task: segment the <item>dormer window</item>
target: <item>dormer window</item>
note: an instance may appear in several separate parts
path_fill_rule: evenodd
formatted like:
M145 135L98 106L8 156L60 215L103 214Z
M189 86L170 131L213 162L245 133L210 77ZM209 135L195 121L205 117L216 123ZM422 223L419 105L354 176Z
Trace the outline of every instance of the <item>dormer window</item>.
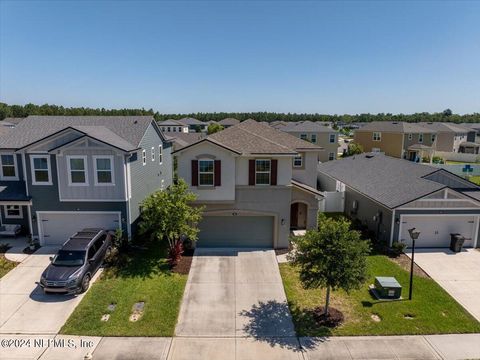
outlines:
M17 175L15 154L1 154L0 157L0 171L1 169L0 178L3 180L13 180L18 179Z

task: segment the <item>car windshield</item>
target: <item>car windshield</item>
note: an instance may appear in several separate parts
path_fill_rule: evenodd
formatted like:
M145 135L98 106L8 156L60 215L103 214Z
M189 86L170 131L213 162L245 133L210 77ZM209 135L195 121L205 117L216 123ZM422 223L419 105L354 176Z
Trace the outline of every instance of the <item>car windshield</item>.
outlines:
M55 257L52 262L53 265L62 266L80 266L84 264L85 255L85 251L72 251L60 250Z

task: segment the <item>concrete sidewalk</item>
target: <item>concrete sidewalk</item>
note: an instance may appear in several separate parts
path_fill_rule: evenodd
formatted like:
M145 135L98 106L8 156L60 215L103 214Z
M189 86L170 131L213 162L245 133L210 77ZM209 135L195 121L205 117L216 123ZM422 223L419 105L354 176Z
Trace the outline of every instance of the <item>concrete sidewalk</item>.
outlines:
M480 359L480 334L452 334L450 335L355 337L299 338L294 337L257 339L240 337L232 338L195 338L183 337L169 338L129 337L84 337L64 335L0 335L2 343L1 359L62 360L83 360L86 354L91 354L93 360L128 359L137 360L148 359L171 360L181 360L185 359L206 360L313 360L328 359L332 360L375 359L418 360L439 359L447 360L470 359ZM23 340L23 347L4 346L4 341ZM37 340L37 346L33 346L33 340ZM46 346L38 346L39 340ZM179 352L178 348L187 348ZM30 339L30 346L25 345Z

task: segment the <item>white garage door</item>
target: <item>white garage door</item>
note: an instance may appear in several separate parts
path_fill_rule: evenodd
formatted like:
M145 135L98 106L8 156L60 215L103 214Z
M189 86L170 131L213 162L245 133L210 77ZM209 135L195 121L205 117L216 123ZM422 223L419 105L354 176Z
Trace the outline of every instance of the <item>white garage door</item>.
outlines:
M421 232L419 238L416 242L416 247L450 247L450 233L458 233L471 240L465 242L464 246L473 246L474 241L476 221L474 216L422 216L416 215L414 216L402 216L401 225L400 240L404 240L409 245L411 245L411 239L407 230L414 227Z
M61 245L73 234L84 228L102 228L110 230L113 230L119 227L119 213L106 212L89 213L91 212L73 212L51 213L44 213L38 212L38 219L40 226L40 241L42 245Z
M273 247L273 228L274 218L269 216L205 216L199 225L200 230L198 243L197 246L202 247L248 247L269 248Z

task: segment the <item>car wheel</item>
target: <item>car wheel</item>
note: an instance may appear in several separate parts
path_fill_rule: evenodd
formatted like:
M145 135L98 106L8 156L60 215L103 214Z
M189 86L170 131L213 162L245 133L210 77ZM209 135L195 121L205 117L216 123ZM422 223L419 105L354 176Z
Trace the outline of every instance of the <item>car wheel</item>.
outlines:
M82 293L88 290L90 281L90 277L87 273L82 280L81 293Z

